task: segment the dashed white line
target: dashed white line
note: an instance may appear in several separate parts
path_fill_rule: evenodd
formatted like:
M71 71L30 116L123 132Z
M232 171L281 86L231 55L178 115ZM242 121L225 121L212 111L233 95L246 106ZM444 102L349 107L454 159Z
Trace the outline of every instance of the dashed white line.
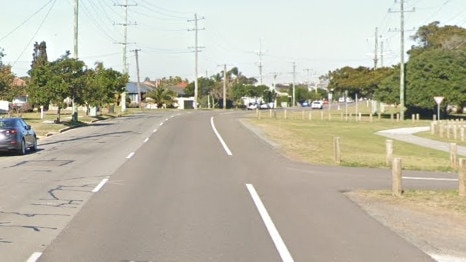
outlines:
M26 262L35 262L39 259L42 254L41 252L34 252L28 259Z
M410 180L422 180L439 181L451 181L455 182L459 180L457 179L440 178L436 178L420 177L402 177L403 179Z
M227 155L232 156L232 153L226 144L217 130L214 124L213 117L211 117L211 125L214 132L221 143L223 147L227 154Z
M98 192L109 180L110 179L106 178L102 180L92 191L94 193Z
M148 142L149 138L147 138L143 141L144 143Z
M161 126L165 123L163 122L161 122L160 125Z
M245 184L255 204L270 235L281 257L283 262L292 262L294 261L286 246L274 224L267 211L255 189L252 184Z
M129 159L133 157L135 153L133 152L132 152L125 158Z
M159 130L157 129L155 129L154 128L153 133L155 133Z

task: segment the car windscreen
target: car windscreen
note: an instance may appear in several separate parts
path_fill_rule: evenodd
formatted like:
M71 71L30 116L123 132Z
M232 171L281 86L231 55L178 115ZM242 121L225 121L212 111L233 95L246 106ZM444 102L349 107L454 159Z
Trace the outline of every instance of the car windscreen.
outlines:
M14 127L15 126L15 122L12 120L4 119L0 119L0 128Z

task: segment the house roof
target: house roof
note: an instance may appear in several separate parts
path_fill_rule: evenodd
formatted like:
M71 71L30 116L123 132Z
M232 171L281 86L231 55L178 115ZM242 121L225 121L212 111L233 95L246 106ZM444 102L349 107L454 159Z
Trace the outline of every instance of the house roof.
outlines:
M127 93L137 94L138 93L138 89L137 82L128 82L126 85L126 89ZM142 83L140 83L140 89L141 93L146 93L153 90L153 87L150 86L146 84Z

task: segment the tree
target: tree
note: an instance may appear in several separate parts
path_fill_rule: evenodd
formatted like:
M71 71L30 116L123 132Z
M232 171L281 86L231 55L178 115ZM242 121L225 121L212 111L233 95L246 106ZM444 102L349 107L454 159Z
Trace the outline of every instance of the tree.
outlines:
M445 105L453 105L461 108L465 105L466 99L466 29L455 26L448 26L440 27L438 21L422 27L421 26L413 38L418 42L418 46L413 46L409 52L411 56L407 67L406 104L409 111L424 112L435 112L436 104L432 97L437 96L444 96L446 101Z
M103 63L95 63L95 69L90 69L86 70L85 75L85 79L86 81L82 95L84 95L82 99L89 112L89 107L101 107L108 104L116 102L115 100L119 93L124 92L126 84L129 80L128 74L123 74L110 68L108 69L104 67Z
M60 122L60 116L61 108L66 107L65 100L71 98L76 104L84 104L83 95L84 87L86 82L84 70L85 66L84 62L76 59L70 58L70 52L68 52L54 62L41 64L36 64L30 72L31 74L31 82L28 88L28 93L32 101L37 104L44 105L52 103L58 106L57 115L57 122ZM74 123L77 121L77 113L73 118Z
M172 106L175 102L174 98L176 97L176 93L175 92L163 87L159 87L155 89L154 90L147 93L146 96L151 98L154 100L158 107L168 106Z

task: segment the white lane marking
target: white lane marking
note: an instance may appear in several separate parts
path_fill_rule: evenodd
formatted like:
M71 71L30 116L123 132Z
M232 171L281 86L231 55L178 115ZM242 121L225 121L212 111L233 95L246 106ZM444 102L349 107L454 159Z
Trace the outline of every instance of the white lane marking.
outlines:
M106 178L102 180L92 191L94 193L98 192L109 180L109 178Z
M163 122L161 122L160 125L161 126L165 123Z
M432 258L438 262L465 262L466 260L466 258L450 256L449 255L445 255L429 254Z
M155 133L159 130L155 129L154 128L153 133Z
M226 144L217 130L214 124L213 117L211 117L211 126L218 139L221 143L223 147L227 154L227 155L232 156L232 153Z
M135 153L133 152L132 152L125 158L129 159L133 157Z
M412 180L422 180L439 181L453 181L455 182L459 180L457 179L440 178L436 178L420 177L402 177L403 179Z
M41 252L34 252L28 259L26 262L35 262L39 259L42 254Z
M292 262L294 261L286 246L274 224L267 211L255 189L252 184L245 184L254 202L271 237L281 257L283 262Z
M144 143L148 142L149 138L146 138L144 141Z

